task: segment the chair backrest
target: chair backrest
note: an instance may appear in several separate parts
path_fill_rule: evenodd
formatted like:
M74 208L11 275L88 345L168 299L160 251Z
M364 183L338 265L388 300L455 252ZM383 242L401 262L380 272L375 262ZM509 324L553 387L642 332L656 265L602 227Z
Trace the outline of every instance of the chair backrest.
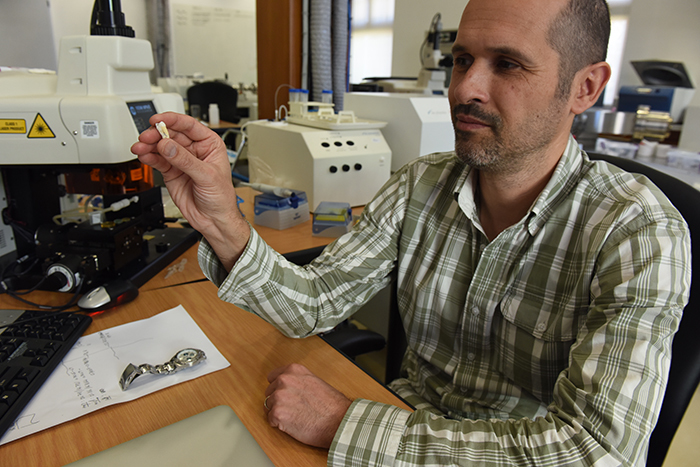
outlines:
M672 359L668 383L658 421L650 439L647 462L647 467L661 467L672 440L700 381L700 340L695 333L700 327L700 285L692 280L690 298L672 345ZM604 160L628 172L645 175L665 194L685 219L691 231L692 270L699 270L700 252L700 191L674 177L634 160L599 154L589 153L589 157L594 160ZM399 377L401 360L406 348L406 341L394 290L390 310L386 378L387 382ZM391 284L395 289L396 281Z
M680 326L672 344L672 359L668 383L659 418L650 440L647 462L647 467L661 467L666 454L688 405L700 381L700 340L695 333L700 327L700 292L693 276L689 302L684 311ZM674 177L635 160L600 154L589 153L590 158L596 160L604 160L629 172L645 175L664 193L685 219L691 231L692 271L697 270L695 266L700 260L700 191L688 184Z
M194 84L187 91L188 106L199 105L204 116L208 111L209 104L214 103L218 105L221 120L232 123L237 123L241 120L237 112L237 107L238 91L226 83L218 81L208 81Z

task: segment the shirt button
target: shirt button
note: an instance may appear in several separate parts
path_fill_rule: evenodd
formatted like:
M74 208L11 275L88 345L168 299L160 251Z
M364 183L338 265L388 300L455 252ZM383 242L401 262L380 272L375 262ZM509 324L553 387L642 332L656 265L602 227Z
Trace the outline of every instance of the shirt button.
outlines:
M546 328L546 324L542 322L538 324L536 329L539 331L544 331Z
M479 315L479 311L478 307L474 306L475 307L472 307L471 311L474 316L478 316Z
M476 357L477 356L473 353L469 353L467 356L468 360L470 361L474 361Z

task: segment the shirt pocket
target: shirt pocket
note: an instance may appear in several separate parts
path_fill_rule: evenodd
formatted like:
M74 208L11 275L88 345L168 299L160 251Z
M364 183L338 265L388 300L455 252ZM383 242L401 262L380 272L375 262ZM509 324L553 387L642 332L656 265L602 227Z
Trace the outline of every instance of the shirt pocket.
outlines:
M534 337L549 342L569 341L575 339L580 327L581 316L587 311L587 304L581 305L573 298L567 301L560 300L554 304L546 297L536 297L517 294L511 292L502 299L499 305L501 314L506 321L529 333Z
M581 315L586 312L574 303L553 308L544 297L539 298L508 295L499 303L494 319L492 340L497 365L503 376L538 399L545 404L551 401L555 383L561 372L567 368L570 349L574 342L580 326Z

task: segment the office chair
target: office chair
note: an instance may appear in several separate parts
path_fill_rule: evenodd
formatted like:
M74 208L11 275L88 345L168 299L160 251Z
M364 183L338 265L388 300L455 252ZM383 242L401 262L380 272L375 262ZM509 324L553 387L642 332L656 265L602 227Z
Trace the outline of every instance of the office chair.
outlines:
M330 331L319 336L333 347L353 360L359 355L383 349L386 344L384 337L380 334L370 330L359 329L347 320L345 320ZM286 259L295 264L300 265L308 264L322 252L325 246L320 246L303 250L293 252L283 255Z
M672 359L668 382L658 421L650 438L647 461L647 467L661 467L674 436L686 410L700 382L700 341L696 333L700 326L700 282L696 283L692 281L689 301L684 311L681 323L672 343ZM587 153L592 160L604 160L628 172L645 175L665 194L686 220L691 232L692 268L700 270L700 220L700 191L676 178L634 160L601 154ZM399 378L401 362L406 349L406 338L398 309L396 297L396 280L392 284L392 296L390 304L388 337L387 341L386 382Z
M237 112L238 91L226 83L219 81L208 81L206 82L196 83L187 90L188 105L191 109L193 105L199 105L204 119L208 120L207 112L210 103L215 103L219 106L220 119L227 122L233 123L237 123L241 120Z
M650 439L647 463L647 467L661 467L673 438L684 414L700 382L700 342L696 333L700 326L700 282L696 283L692 279L689 301L684 311L679 329L674 338L672 346L672 358L668 383L658 421ZM700 191L676 178L634 160L601 154L589 153L589 157L594 160L604 160L629 172L637 173L647 176L657 187L661 189L685 219L691 232L692 270L700 269L700 215L698 209L700 205Z

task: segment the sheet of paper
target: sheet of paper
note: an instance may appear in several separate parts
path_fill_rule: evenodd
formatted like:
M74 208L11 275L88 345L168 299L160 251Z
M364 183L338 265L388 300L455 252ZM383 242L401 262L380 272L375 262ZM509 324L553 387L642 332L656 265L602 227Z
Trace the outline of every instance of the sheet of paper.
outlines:
M14 426L0 439L0 445L76 418L113 404L130 401L165 388L231 366L181 305L150 318L126 324L82 337L66 356L15 422ZM122 391L118 383L120 376L129 363L137 365L148 363L153 365L166 363L180 350L185 348L197 348L203 350L207 357L204 362L170 375L145 375L137 377L126 391Z

